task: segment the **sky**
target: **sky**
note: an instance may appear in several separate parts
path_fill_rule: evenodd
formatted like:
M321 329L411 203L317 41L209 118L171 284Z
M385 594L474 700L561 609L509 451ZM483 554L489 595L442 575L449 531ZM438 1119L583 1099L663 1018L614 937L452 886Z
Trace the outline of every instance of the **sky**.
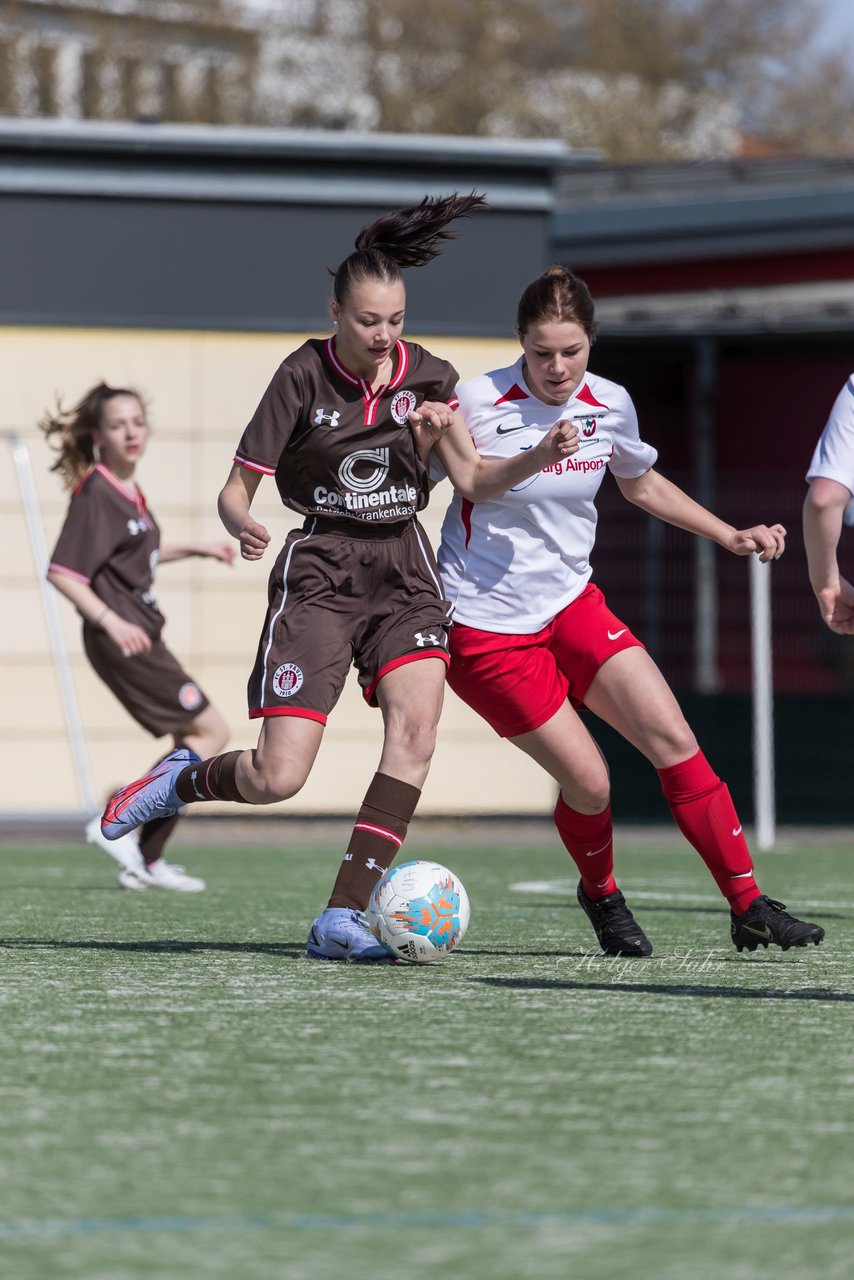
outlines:
M837 46L843 42L848 45L850 52L850 60L854 65L854 3L850 0L820 0L820 7L824 15L820 28L817 32L817 40L822 47Z

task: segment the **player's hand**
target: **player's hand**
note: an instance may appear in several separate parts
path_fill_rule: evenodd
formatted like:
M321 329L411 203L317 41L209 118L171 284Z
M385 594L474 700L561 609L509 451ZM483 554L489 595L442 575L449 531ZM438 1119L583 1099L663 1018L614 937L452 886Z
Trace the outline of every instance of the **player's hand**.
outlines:
M838 634L854 634L854 587L845 578L840 578L838 586L817 590L816 594L822 619L830 630Z
M152 641L145 631L139 626L129 622L122 618L111 610L105 617L101 625L105 632L121 652L124 657L129 658L150 652L152 648Z
M240 553L243 559L255 561L262 557L270 541L270 535L264 526L248 517L239 535Z
M217 543L203 544L201 548L201 553L204 557L211 558L224 563L230 566L234 563L237 553L233 545L229 542L215 542Z
M418 449L422 456L426 455L436 442L450 426L453 420L454 410L446 403L424 400L417 410L410 411L407 416Z
M542 466L548 466L577 452L579 447L579 432L576 424L568 420L561 419L552 426L547 434L535 449L544 457Z
M736 531L730 542L729 549L736 555L744 556L757 553L761 562L765 563L779 558L785 549L786 530L781 524L770 525L756 525L747 530Z

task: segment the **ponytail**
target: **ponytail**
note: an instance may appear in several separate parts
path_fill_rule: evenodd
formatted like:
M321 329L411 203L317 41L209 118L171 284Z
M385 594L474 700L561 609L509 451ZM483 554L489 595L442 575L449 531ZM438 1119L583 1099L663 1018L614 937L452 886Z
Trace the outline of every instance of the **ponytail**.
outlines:
M334 278L333 295L336 302L341 303L355 284L370 280L391 284L401 280L403 268L425 265L441 252L443 242L454 237L454 233L445 229L456 218L468 216L475 210L487 206L483 196L473 193L469 196L425 197L419 205L386 213L361 230L355 241L355 252L349 255L332 274Z

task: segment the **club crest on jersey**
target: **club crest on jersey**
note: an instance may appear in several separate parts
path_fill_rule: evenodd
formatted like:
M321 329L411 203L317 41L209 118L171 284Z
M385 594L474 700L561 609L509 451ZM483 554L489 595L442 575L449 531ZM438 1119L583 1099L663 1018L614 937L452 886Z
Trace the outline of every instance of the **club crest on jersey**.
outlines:
M178 699L182 708L189 711L196 710L202 703L202 694L199 688L192 682L186 682L181 687L178 694Z
M394 420L399 424L404 424L407 420L407 415L415 409L416 405L416 398L415 394L408 390L404 390L397 393L393 398L391 404L391 413Z
M273 691L278 697L284 699L295 695L303 685L304 677L300 668L292 663L285 663L278 667L273 677Z
M589 438L593 436L596 430L596 419L591 417L582 419L580 423L582 433L584 437Z
M340 418L340 411L335 411L327 412L323 407L318 407L315 411L314 420L314 424L320 426L325 425L333 427L337 426Z

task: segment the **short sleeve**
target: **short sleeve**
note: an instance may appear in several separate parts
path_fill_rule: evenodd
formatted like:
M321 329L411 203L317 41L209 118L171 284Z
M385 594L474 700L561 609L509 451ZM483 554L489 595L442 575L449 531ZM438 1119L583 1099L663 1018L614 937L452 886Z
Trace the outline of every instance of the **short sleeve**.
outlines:
M617 420L612 428L613 452L608 464L609 468L614 475L623 479L636 479L655 465L658 455L655 449L640 438L637 415L633 402L625 390L621 387L619 402L611 406Z
M459 381L459 375L454 367L448 362L425 352L424 364L420 372L425 382L425 398L448 404L452 409L459 407L457 388Z
M88 481L72 498L69 508L50 561L49 570L62 573L89 584L117 547L124 532L116 523L108 504L98 498L96 486Z
M235 462L252 470L271 475L275 473L279 460L299 422L305 399L299 371L286 360L275 373L254 414L244 431L234 457Z
M847 381L835 401L828 420L815 448L806 479L810 482L818 478L826 478L839 482L854 495L854 374Z

